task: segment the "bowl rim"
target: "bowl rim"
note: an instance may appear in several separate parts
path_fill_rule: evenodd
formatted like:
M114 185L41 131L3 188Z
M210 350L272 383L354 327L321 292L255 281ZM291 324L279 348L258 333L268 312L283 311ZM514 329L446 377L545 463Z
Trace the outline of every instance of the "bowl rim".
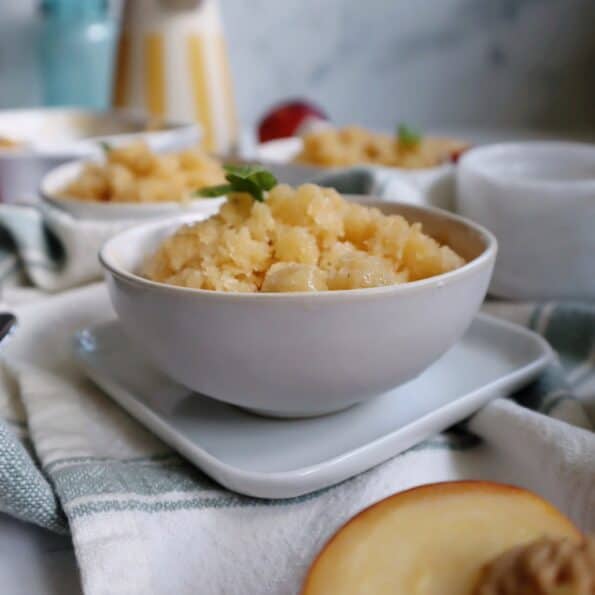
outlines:
M498 248L497 238L488 229L466 218L438 208L393 201L383 201L374 196L345 194L342 196L367 200L366 206L402 206L408 209L422 211L462 224L476 233L483 239L485 246L480 254L459 268L424 279L399 284L367 288L309 292L231 292L184 287L153 281L125 269L112 261L108 255L113 245L128 235L139 234L144 236L161 228L203 220L206 216L194 215L176 216L137 225L119 232L104 242L98 253L98 259L105 272L124 282L170 295L203 297L207 299L257 301L279 300L283 299L291 301L342 299L362 298L390 294L407 294L445 285L445 284L473 274L495 261Z
M161 201L155 202L109 201L105 202L81 199L73 196L58 196L55 190L48 189L48 183L51 183L56 176L82 169L88 163L102 163L102 158L86 157L73 159L52 168L43 175L39 183L38 193L42 200L50 205L60 207L72 213L72 209L82 207L89 207L89 217L94 213L112 213L117 216L117 210L135 210L159 213L186 205L206 204L210 202L215 205L221 197L209 198L193 198L187 201Z
M472 147L461 156L458 166L458 177L470 173L496 184L520 189L525 188L540 190L561 190L570 188L580 190L595 190L595 172L592 178L562 179L550 179L544 180L537 177L529 177L515 176L508 173L498 173L491 168L485 166L485 161L495 156L504 157L508 154L525 150L529 156L535 150L564 151L587 154L591 154L595 165L595 144L585 141L557 140L532 140L528 141L507 141Z
M166 119L161 122L162 128L154 130L138 130L94 135L72 139L68 139L64 142L56 142L53 149L49 149L45 146L37 147L29 144L17 150L0 150L0 159L12 160L17 158L32 159L80 160L90 157L89 145L98 143L106 139L129 139L146 135L156 139L168 138L175 135L190 134L201 136L202 132L200 125L196 122L172 119ZM116 120L137 125L147 124L149 120L146 115L133 110L123 108L101 109L78 106L47 106L41 107L6 108L0 111L0 120L18 116L37 116L41 115L50 117L68 115L99 118L112 116ZM48 146L54 146L51 142Z

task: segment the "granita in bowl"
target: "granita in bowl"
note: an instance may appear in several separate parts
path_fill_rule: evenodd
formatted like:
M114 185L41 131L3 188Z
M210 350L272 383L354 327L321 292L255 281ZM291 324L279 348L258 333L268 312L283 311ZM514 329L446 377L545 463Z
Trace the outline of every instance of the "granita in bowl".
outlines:
M206 220L182 226L170 237L165 240L145 264L142 274L154 281L188 288L233 292L307 292L358 289L400 284L423 279L457 269L465 264L465 260L450 247L425 234L419 222L410 223L400 214L385 214L379 209L348 201L333 189L306 184L296 188L285 185L275 185L264 201L254 200L249 193L233 193L217 214Z
M195 391L262 414L285 417L318 415L333 412L375 397L417 376L454 344L467 329L485 296L497 249L493 234L468 220L437 209L376 200L372 197L341 196L336 191L308 184L297 188L277 184L268 172L244 168L227 170L228 183L203 191L209 195L224 193L230 196L218 214L207 219L187 216L138 225L111 238L99 252L114 307L124 330L138 349L171 378Z
M456 161L463 152L469 147L468 143L457 139L428 136L423 136L406 125L400 124L395 135L372 131L355 125L338 128L329 127L311 132L303 136L301 149L294 158L295 162L322 167L345 167L365 164L404 169L421 169L434 168L443 164Z
M216 211L223 199L209 200L199 196L197 191L205 187L225 182L225 171L221 162L196 147L176 152L156 153L144 142L138 141L119 147L105 145L103 158L68 162L50 171L41 181L41 194L44 200L80 218L103 219L138 219L178 213L182 210L191 210L211 214Z

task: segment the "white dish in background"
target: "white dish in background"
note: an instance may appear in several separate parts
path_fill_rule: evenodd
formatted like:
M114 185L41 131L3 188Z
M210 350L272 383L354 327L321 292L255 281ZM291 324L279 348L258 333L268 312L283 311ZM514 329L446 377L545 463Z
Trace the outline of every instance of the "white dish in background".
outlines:
M467 417L493 398L507 395L537 377L551 359L551 349L541 337L524 328L479 314L459 342L420 376L408 383L366 403L332 415L309 419L275 420L257 416L189 391L154 368L131 344L116 321L81 331L75 338L75 357L87 375L134 417L203 471L229 489L252 496L266 498L285 498L297 496L330 486L371 468ZM399 353L391 355L398 362Z
M505 143L472 149L461 158L457 175L457 211L489 228L499 240L499 252L490 291L495 296L517 299L595 298L595 144L550 141Z
M290 163L299 154L303 147L303 143L301 137L291 137L273 140L261 143L255 148L255 157L266 162L281 163ZM315 172L319 173L322 168L311 165L303 164L296 164Z
M454 203L454 177L455 165L451 163L446 163L435 167L424 169L405 169L393 167L387 167L370 164L361 164L365 168L376 171L382 176L389 175L395 180L401 178L405 185L412 185L421 195L421 199L407 193L405 188L403 192L387 198L413 204L423 204L452 211ZM253 157L260 162L272 169L276 166L284 166L288 176L295 178L296 182L312 181L316 182L325 176L348 168L331 167L327 168L306 164L292 163L293 159L300 153L303 145L302 139L298 137L291 137L261 143L255 148Z
M117 146L141 139L148 143L154 151L175 150L195 145L200 139L200 129L196 123L163 121L157 126L152 125L148 117L120 110L102 111L71 107L19 109L0 110L0 135L23 143L23 148L9 151L0 151L1 155L23 153L40 153L70 158L101 153L100 141L107 142Z
M24 146L18 149L0 150L0 202L31 202L36 200L40 181L44 174L61 164L74 159L101 155L101 147L99 143L103 141L115 146L129 143L134 140L142 139L155 151L171 151L185 149L196 145L201 137L200 127L194 123L162 122L158 129L151 129L150 122L146 116L135 115L121 110L114 110L105 112L78 108L41 108L17 110L0 110L0 136L23 142Z
M156 217L171 216L178 214L193 213L209 216L217 212L225 198L205 198L192 200L184 203L180 202L129 203L123 202L103 202L64 197L59 195L65 186L76 178L83 170L86 160L80 160L63 164L52 170L43 177L40 187L40 194L43 200L68 212L78 218L115 221L120 220L138 220Z
M192 289L153 282L137 274L147 255L155 251L162 240L191 218L143 224L117 234L103 246L99 257L105 271L112 304L129 338L161 369L180 383L214 398L274 416L289 417L320 415L336 411L380 394L415 377L438 358L462 336L482 303L491 275L497 248L496 241L490 232L463 218L434 209L345 195L352 200L377 207L384 212L401 214L410 221L421 221L424 231L446 243L468 261L463 267L431 278L403 284L365 289L295 293L237 293Z

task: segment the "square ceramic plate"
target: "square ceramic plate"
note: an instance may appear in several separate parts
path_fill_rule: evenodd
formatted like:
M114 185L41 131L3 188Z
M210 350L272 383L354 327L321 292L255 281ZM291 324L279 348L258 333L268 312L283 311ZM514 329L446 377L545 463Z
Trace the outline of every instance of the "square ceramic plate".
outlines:
M521 327L479 314L459 343L416 379L368 402L336 414L316 418L283 420L261 417L192 392L165 376L133 349L116 321L80 331L75 338L75 355L86 374L133 416L190 461L227 488L251 496L267 498L284 498L297 496L335 484L376 465L467 417L491 399L509 394L535 378L551 359L551 349L541 337Z

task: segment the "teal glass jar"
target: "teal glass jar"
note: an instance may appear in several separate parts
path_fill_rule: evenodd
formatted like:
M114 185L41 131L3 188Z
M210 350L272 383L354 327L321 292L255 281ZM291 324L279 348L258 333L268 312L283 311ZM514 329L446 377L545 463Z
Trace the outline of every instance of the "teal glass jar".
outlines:
M108 0L43 0L40 5L41 23L38 49L41 75L41 87L42 103L47 106L77 106L99 109L107 109L111 102L115 52L119 29L120 3Z

